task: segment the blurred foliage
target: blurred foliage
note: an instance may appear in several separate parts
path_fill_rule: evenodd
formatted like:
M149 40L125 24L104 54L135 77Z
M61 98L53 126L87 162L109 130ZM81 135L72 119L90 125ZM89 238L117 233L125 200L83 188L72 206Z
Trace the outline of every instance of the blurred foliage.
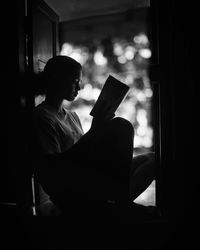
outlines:
M98 97L103 86L109 74L113 75L121 81L130 86L129 93L116 112L116 116L120 116L129 120L133 125L135 129L134 147L137 148L150 149L153 144L153 131L151 123L151 102L153 94L148 73L149 60L151 56L151 53L148 36L143 33L139 33L131 39L117 38L118 37L104 39L96 41L90 45L77 45L70 43L64 43L60 54L69 56L80 62L83 68L83 79L81 89L77 98L73 103L64 103L69 107L77 112L80 117L85 133L89 130L91 124L92 118L89 113Z

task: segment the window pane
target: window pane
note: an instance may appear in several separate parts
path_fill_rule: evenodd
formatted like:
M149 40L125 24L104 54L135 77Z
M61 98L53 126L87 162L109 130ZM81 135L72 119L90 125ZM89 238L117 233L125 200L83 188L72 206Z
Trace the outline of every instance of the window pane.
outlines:
M107 17L107 19L103 21L99 19L94 21L97 30L93 29L92 23L88 29L88 23L84 26L83 22L78 25L76 22L76 30L70 32L69 28L68 40L63 43L60 54L69 56L75 59L81 63L83 67L83 79L82 88L75 102L65 104L77 112L80 117L83 126L84 132L88 131L91 125L92 118L89 114L109 74L114 76L131 87L126 99L121 103L115 115L128 119L133 125L135 130L134 145L134 156L146 152L152 151L153 145L153 130L151 118L151 114L153 91L151 87L148 71L149 67L149 62L152 55L148 26L146 22L147 9L134 11L133 16L117 15ZM155 206L155 180L145 192L138 197L135 201L146 205L150 204ZM97 25L98 21L101 25Z

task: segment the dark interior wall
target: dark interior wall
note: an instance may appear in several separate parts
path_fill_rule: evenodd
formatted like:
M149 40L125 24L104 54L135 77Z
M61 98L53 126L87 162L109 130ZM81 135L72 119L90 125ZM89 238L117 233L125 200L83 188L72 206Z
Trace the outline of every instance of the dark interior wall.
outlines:
M58 16L52 11L41 1L34 1L34 10L32 5L33 1L27 1L28 7L27 17L25 17L25 0L13 1L12 6L8 3L2 3L2 11L9 14L6 16L1 16L1 22L2 26L1 33L1 82L1 96L0 100L1 106L0 138L1 142L0 147L1 158L0 167L0 202L16 202L17 196L22 191L26 191L26 188L21 185L29 163L28 154L28 145L27 138L29 121L31 110L34 104L34 96L32 83L29 77L30 73L37 73L39 70L38 62L40 58L45 63L50 57L58 53ZM28 37L28 43L25 42ZM17 191L17 187L21 189ZM35 11L38 7L38 12Z
M167 1L165 4L157 3L159 7L159 22L158 26L159 32L159 50L161 109L161 136L162 160L161 165L162 171L162 195L161 199L169 217L184 221L189 218L198 215L195 213L197 189L197 168L196 160L197 156L196 151L196 137L198 129L196 121L197 117L197 82L195 70L196 66L195 55L193 51L194 45L194 37L196 37L196 22L197 15L195 6L184 3L180 4L174 1Z
M21 117L22 127L21 134L24 140L23 143L24 147L24 155L21 155L21 159L23 163L18 169L18 174L17 178L20 179L18 193L18 203L23 206L24 203L31 202L32 196L31 177L33 173L34 159L34 153L36 149L34 130L32 124L32 112L35 105L35 96L39 93L42 87L38 85L43 84L35 78L35 75L42 71L46 63L50 58L58 53L58 25L59 17L44 1L40 0L34 1L27 1L27 14L25 23L27 44L26 55L27 60L26 65L25 80L23 84L22 91L24 95L25 104L21 108Z
M18 153L17 153L20 148L20 141L17 136L19 125L18 115L19 113L19 97L20 93L19 70L23 70L19 68L19 61L24 59L19 57L18 48L19 44L18 37L19 24L22 20L19 18L21 13L18 12L19 8L23 13L23 8L21 8L21 1L14 1L11 8L10 3L2 2L1 8L3 13L9 10L9 16L1 15L1 52L1 78L0 83L1 93L0 104L1 108L0 137L0 158L0 201L15 202L16 195L15 190L14 166L17 161Z
M35 74L42 70L44 66L48 59L55 55L59 52L58 28L59 17L44 1L38 0L33 2L29 1L28 10L29 27L28 30L30 38L30 45L29 43L30 48L29 53L30 61L30 66Z

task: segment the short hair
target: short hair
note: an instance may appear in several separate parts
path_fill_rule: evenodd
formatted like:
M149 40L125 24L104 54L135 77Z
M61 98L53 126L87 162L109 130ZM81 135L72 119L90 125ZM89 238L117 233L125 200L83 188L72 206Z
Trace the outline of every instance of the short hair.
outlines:
M82 69L81 64L72 58L71 57L59 55L60 56L55 56L48 60L48 61L44 68L43 72L46 78L56 77L68 76L72 76L74 75Z
M42 77L45 82L46 88L46 90L53 87L54 88L59 87L58 84L59 83L54 81L58 80L67 79L72 77L76 77L82 68L81 64L74 59L70 57L62 55L58 55L60 56L55 56L49 59L46 64L42 73L43 75L43 77ZM56 82L56 86L54 86L55 84Z

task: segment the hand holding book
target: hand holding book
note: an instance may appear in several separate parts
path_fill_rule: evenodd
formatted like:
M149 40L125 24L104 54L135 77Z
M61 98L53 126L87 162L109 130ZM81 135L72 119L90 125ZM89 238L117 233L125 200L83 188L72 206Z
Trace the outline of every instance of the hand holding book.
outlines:
M96 102L93 108L89 114L95 118L101 118L105 120L111 117L111 118L115 116L115 112L128 93L129 87L114 77L110 75L109 76L106 81Z

